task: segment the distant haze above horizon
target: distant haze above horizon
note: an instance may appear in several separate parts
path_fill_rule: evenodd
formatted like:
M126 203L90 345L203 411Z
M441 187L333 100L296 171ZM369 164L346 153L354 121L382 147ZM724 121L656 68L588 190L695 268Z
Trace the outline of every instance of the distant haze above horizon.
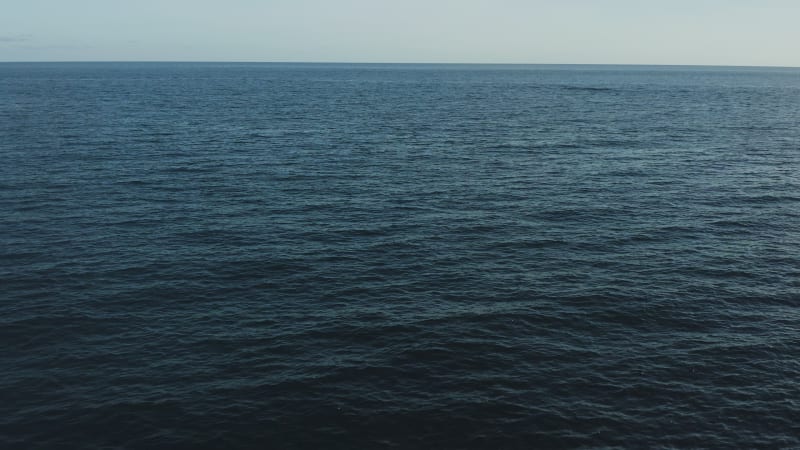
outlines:
M587 0L544 1L538 0L385 0L231 0L224 2L207 0L137 1L79 0L68 2L49 0L17 0L5 5L0 20L0 61L244 61L506 63L800 66L800 0L673 0L669 2L622 0L595 1Z

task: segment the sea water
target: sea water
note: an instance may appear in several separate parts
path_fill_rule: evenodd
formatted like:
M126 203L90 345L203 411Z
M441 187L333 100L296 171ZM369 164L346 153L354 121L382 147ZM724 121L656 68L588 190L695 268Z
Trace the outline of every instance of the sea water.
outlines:
M9 448L349 448L796 447L800 441L800 69L615 66L78 63L8 64L0 64L0 444Z

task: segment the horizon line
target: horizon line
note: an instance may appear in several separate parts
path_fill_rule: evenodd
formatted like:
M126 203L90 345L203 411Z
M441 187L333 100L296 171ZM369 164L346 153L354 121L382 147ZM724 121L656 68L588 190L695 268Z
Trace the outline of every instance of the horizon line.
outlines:
M642 67L707 67L730 68L761 68L794 69L800 68L800 66L770 65L706 64L625 63L543 63L521 62L407 62L385 61L282 61L257 60L3 60L0 64L11 64L30 63L34 64L61 63L153 63L198 64L202 63L215 64L223 63L232 64L301 64L332 65L336 64L351 65L473 65L496 66L619 66Z

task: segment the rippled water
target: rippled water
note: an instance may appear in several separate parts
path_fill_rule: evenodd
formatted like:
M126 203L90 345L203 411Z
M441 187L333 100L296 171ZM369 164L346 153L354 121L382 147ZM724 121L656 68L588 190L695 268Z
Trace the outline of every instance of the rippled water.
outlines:
M0 374L0 446L10 448L442 448L625 447L800 447L800 69L652 67L207 64L0 64Z

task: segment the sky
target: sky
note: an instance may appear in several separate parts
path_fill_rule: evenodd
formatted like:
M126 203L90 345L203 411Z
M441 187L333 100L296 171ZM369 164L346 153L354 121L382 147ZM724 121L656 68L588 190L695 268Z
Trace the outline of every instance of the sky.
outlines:
M800 66L800 0L361 0L0 0L0 61L266 61L599 64L638 64Z

